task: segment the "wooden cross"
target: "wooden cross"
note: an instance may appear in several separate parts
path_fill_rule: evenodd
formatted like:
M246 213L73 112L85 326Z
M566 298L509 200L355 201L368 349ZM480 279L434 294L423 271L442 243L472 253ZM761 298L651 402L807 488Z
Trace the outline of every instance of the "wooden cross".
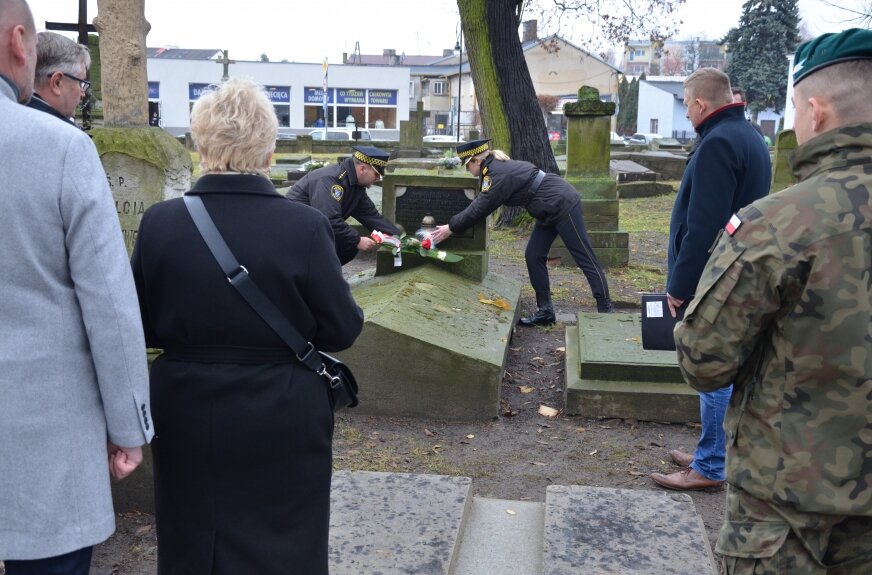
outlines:
M228 50L222 50L223 56L215 62L223 65L223 72L222 81L226 81L229 77L229 65L237 62L234 60L230 60L228 54Z
M47 30L70 31L78 31L78 43L87 46L88 44L88 32L97 33L96 29L93 25L88 24L87 11L87 0L79 0L79 14L77 23L69 23L45 22L45 27Z

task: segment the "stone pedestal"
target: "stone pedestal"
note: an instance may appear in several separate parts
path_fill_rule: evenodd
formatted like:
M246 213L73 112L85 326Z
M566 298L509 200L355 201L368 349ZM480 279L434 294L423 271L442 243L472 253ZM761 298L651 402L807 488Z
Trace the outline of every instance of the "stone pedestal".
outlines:
M128 253L132 253L142 215L148 207L160 201L181 196L191 187L192 163L188 150L168 133L158 127L141 127L137 128L94 128L89 132L99 153L109 185L114 197Z
M595 88L584 86L578 91L578 101L564 105L564 114L568 121L567 166L565 179L576 188L581 196L585 224L597 257L603 267L627 265L629 253L627 233L619 231L619 207L616 179L609 174L611 117L615 111L615 104L601 101ZM559 238L552 248L550 256L560 258L561 264L575 266L574 260Z
M794 130L785 130L778 133L775 144L775 155L773 163L772 178L770 189L770 194L778 192L791 186L796 183L796 179L790 167L789 160L790 156L797 146L796 136Z

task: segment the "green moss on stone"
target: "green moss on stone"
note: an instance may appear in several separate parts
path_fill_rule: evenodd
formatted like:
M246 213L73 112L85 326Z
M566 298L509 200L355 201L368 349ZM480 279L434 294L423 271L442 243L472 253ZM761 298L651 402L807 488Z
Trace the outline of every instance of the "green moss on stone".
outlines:
M164 130L154 127L96 127L89 132L101 157L105 154L112 152L132 157L146 162L165 172L182 168L192 171L191 156L179 142Z

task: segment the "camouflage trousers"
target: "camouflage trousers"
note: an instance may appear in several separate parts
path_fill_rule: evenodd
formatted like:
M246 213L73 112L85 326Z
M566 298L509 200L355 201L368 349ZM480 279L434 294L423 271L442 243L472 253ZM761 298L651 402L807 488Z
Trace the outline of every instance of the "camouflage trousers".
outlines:
M803 513L788 507L780 506L757 499L731 485L727 495L727 511L725 521L719 535L715 550L723 556L724 571L728 575L867 575L872 573L872 517L823 515L811 513Z

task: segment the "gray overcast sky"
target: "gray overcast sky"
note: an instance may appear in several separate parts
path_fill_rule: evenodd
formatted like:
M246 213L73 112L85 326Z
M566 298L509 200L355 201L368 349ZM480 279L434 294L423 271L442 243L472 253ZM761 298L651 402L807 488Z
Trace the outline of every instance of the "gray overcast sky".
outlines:
M459 17L455 0L380 0L375 11L357 0L288 1L284 0L249 0L244 3L226 0L145 0L145 11L152 28L146 40L149 47L172 46L187 48L229 49L231 58L243 60L256 60L264 52L272 61L321 62L327 57L330 63L341 63L342 52L353 53L357 41L363 54L379 54L385 48L395 48L399 54L441 54L444 48L454 48ZM684 21L678 38L698 36L715 40L738 23L743 0L687 0L677 16ZM44 29L44 21L75 22L78 12L78 0L29 0L39 31ZM850 26L836 23L838 18L817 0L799 0L801 13L813 33L836 31ZM562 29L560 35L583 46L583 35L571 29ZM97 13L97 0L88 0L90 21Z

